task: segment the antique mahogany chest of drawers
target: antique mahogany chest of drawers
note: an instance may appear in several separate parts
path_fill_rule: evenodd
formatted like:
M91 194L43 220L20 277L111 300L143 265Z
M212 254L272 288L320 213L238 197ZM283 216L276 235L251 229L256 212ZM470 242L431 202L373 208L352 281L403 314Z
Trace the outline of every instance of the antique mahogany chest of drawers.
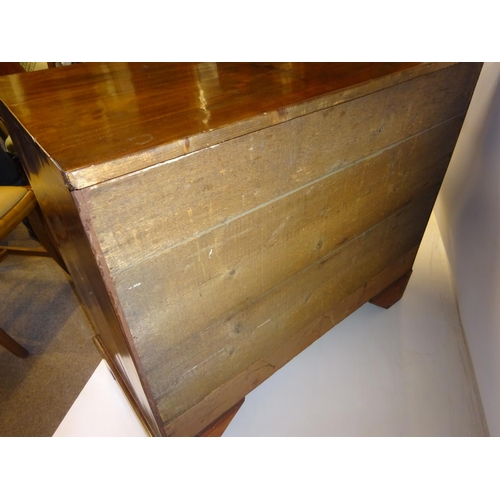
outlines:
M400 298L466 113L482 65L475 63L321 64L317 63L241 64L109 64L93 63L0 78L0 114L11 134L47 222L96 333L96 341L152 435L198 435L208 428L259 384L333 326L368 300L387 306Z

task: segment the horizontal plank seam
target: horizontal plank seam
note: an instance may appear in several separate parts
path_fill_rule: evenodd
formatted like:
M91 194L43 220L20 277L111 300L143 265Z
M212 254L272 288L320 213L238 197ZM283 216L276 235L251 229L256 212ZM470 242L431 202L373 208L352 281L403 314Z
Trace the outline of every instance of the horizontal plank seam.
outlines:
M274 123L256 130L252 130L216 143L217 144L208 145L200 149L188 152L179 156L173 157L146 167L115 177L108 179L103 182L110 183L137 175L141 175L150 170L171 164L195 154L200 154L208 149L212 149L236 139L242 138L253 134L257 131L263 130L278 126L310 115L318 112L327 110L348 102L354 102L374 94L385 91L390 87L385 87L373 92L348 100L329 105L324 108L320 108L306 113L295 116L277 123ZM99 188L101 183L88 186L91 189ZM406 83L412 79L393 85L395 86ZM93 164L88 167L96 167L101 164ZM396 143L405 142L406 138ZM455 118L465 113L463 112L453 118ZM67 172L68 176L72 173ZM271 115L272 112L266 113ZM419 135L420 132L413 136ZM430 127L427 131L434 127ZM302 104L297 102L297 105ZM450 120L445 120L443 123Z
M383 153L432 130L456 119L464 116L464 112L449 119L432 126L418 133L390 145L385 148L339 168L320 177L314 179L300 186L234 216L228 218L221 222L202 231L195 233L191 236L181 240L174 244L149 255L145 259L139 262L144 262L157 257L168 251L178 246L195 240L238 219L246 216L252 213L300 191L308 188L317 183L321 182L338 173L359 163L375 158ZM135 262L112 273L116 276L134 266L138 264ZM167 163L171 163L178 160L178 158L147 168L141 171L147 170ZM437 161L449 155L449 152L435 159ZM188 155L196 154L200 152L188 153ZM132 173L127 176L135 175L137 173Z
M364 296L364 292L369 284L375 280L392 266L388 266L375 275L369 278L363 285L323 314L316 318L303 328L294 334L286 344L297 344L308 330L313 329L318 325L322 319L329 318L333 324L327 331L333 328L346 318L350 314L366 303L370 300ZM262 358L251 365L231 380L223 384L209 393L204 398L170 422L164 422L165 429L174 427L176 422L182 421L185 417L208 401L217 393L233 384L234 379L247 372L252 373L252 369L268 359L273 357L273 355L283 349L283 344L282 344ZM360 298L353 310L346 315L342 315L338 318L333 319L332 317L337 309L343 304L349 301L350 297L360 294ZM419 244L406 252L397 260L396 265L398 265L408 257L417 252ZM291 358L283 363L275 365L270 365L273 369L272 373L264 377L264 380L268 378L292 359L298 355L296 352ZM325 334L325 332L318 335L313 335L311 342L307 342L309 346ZM261 381L257 386L263 382Z
M342 251L346 246L352 244L355 240L360 239L370 232L374 230L380 225L385 223L390 219L405 213L408 209L413 210L416 204L436 197L442 181L437 181L429 186L416 197L408 200L396 207L388 214L384 218L380 219L373 225L358 233L333 247L328 254L309 262L303 267L293 272L281 277L279 281L275 281L252 297L238 302L232 307L231 311L223 312L211 319L209 324L200 328L191 331L184 339L181 344L194 336L199 334L208 328L221 322L229 319L238 314L244 309L256 303L277 287L281 286L288 281L296 278L313 266L320 265ZM168 352L179 347L180 343L168 346ZM256 327L254 332L270 321L269 319Z
M329 260L337 254L341 252L344 247L350 244L355 240L364 238L367 232L372 232L381 225L387 223L387 221L406 211L411 204L416 205L421 199L436 195L442 182L438 182L428 188L427 192L417 199L410 201L365 231L336 248L328 254L317 260L280 282L267 289L261 294L257 296L252 300L239 306L201 330L192 333L188 338L192 337L210 328L214 325L224 322L229 317L233 317L243 310L251 307L262 300L276 289L284 284L293 280L299 276L307 273L311 268ZM179 380L167 387L161 392L156 395L156 400L160 399L172 389L183 382ZM374 278L372 275L367 281ZM150 372L146 369L146 373Z
M353 102L393 87L407 83L421 77L427 76L430 72L435 73L445 70L458 63L440 63L444 65L434 71L429 71L429 67L439 63L424 63L419 71L414 71L419 67L406 69L400 73L408 73L408 77L382 88L368 91L360 95L349 96L349 94L362 86L369 85L380 79L389 78L395 74L391 74L354 85L345 89L326 93L319 96L301 101L285 106L286 109L291 109L330 97L337 95L338 99L334 102L326 104L308 112L300 112L296 115L284 119L280 118L277 122L251 127L246 133L231 135L215 144L211 144L186 154L201 152L209 147L213 147L228 141L249 135L258 130L263 130L299 118L349 102ZM75 190L94 187L102 182L87 181L83 178L83 185L79 181L79 174L90 168L94 169L115 162L104 162L83 167L64 173L70 190ZM185 157L185 153L149 167L140 168L131 172L120 174L106 180L105 182L115 180L167 162ZM202 132L189 137L190 141L203 135L219 131L226 127L232 127L233 123L218 128ZM279 108L274 110L242 120L238 123L250 122L262 116L277 114ZM173 141L167 144L167 147L186 139L182 138ZM148 153L147 149L137 153ZM127 157L120 157L119 162Z

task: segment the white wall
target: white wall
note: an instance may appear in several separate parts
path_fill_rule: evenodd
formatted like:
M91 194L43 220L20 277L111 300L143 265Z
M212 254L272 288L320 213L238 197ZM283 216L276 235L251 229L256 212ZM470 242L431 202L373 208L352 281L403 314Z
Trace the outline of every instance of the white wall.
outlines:
M450 262L463 327L467 340L491 436L500 436L500 211L500 63L485 63L481 74L453 157L435 208L439 226Z

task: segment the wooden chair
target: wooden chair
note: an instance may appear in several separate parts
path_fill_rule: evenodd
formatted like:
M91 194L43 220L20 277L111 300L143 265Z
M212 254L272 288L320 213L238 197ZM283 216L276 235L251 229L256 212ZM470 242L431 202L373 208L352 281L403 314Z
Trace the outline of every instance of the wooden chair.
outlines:
M10 253L53 257L67 273L67 270L64 263L56 250L48 232L46 230L40 210L33 192L30 187L10 186L0 186L0 241L4 240L25 218L28 218L32 229L39 241L44 247L35 248L31 248L4 246L0 245L0 262L4 260ZM0 344L18 357L26 357L29 352L9 336L4 330L0 329Z

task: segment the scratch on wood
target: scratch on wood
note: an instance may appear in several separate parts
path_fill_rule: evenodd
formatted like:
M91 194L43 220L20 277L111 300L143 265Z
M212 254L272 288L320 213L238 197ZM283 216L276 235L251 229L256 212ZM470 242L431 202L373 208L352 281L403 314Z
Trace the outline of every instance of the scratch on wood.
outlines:
M150 134L144 134L140 136L139 136L129 139L131 141L135 141L133 142L137 145L144 145L152 141L153 140L153 136Z
M256 329L257 329L263 326L269 322L271 321L270 317L268 320L259 325Z
M198 260L203 270L204 277L205 275L206 277L206 271L202 261L200 253L201 253L200 249L199 242L200 241L196 240L197 248L197 252Z
M206 359L202 362L192 368L186 372L185 372L184 376L188 374L194 370L208 362L211 359L217 355L221 352L225 350L225 348L221 348L221 349Z
M105 182L114 183L119 181L123 181L123 179L129 179L138 175L142 175L146 172L152 170L162 167L166 165L172 164L180 160L182 160L190 156L199 154L203 152L203 149L199 151L190 152L165 161L160 162L150 166L143 169L127 173L122 176L114 177ZM100 187L100 183L88 187L92 190ZM210 149L219 145L217 145L210 147Z
M285 220L286 221L282 221L279 226L275 229L274 230L271 235L270 234L269 240L273 239L283 228L286 224L287 221Z

